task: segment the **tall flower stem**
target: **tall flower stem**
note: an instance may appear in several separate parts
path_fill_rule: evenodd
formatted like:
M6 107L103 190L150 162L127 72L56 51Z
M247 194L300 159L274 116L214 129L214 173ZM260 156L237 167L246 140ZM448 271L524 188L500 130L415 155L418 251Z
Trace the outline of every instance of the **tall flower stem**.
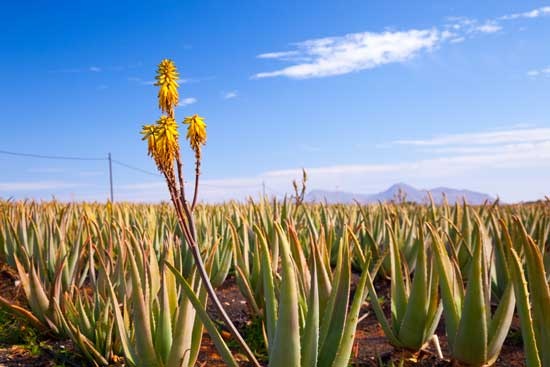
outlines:
M196 156L195 173L195 179L194 192L193 199L191 207L191 212L195 209L198 197L199 180L200 176L200 156Z

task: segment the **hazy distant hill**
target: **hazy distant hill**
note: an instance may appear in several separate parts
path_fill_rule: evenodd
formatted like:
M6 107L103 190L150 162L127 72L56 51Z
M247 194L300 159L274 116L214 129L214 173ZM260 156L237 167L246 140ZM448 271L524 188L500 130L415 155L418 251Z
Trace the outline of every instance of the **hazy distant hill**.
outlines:
M477 205L483 204L487 200L492 203L495 199L488 194L466 190L461 190L444 187L438 187L430 190L418 189L403 183L399 183L393 185L383 192L372 194L361 194L338 191L313 190L307 194L305 200L309 202L347 203L352 203L354 200L364 204L397 200L401 192L405 197L407 202L425 203L429 201L428 196L429 191L437 204L443 202L443 193L445 194L449 203L461 202L464 198L468 204Z

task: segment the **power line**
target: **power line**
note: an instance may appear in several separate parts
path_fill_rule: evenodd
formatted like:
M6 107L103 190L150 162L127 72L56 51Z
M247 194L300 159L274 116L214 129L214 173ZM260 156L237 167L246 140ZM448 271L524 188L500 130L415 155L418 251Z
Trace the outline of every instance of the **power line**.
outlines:
M113 159L112 158L112 162L126 168L149 175L157 177L161 177L161 175L157 173L152 172L133 166L117 160Z
M106 158L79 157L75 156L67 156L49 155L45 155L25 153L15 152L10 151L0 150L0 154L4 154L8 155L25 157L36 158L46 159L69 160L92 161L106 160Z
M23 157L44 159L59 160L88 161L107 161L128 169L148 175L156 177L162 177L161 174L149 171L112 158L110 154L105 158L91 157L56 155L48 155L16 152L3 150L0 150L0 154ZM273 192L277 192L278 191L265 184L265 182L254 184L253 183L249 184L236 185L232 184L226 185L203 183L201 181L201 186L208 188L229 189L245 189L260 188L265 193L266 189ZM112 191L113 187L112 178L112 168L109 163L109 172L111 193L111 201L113 198Z
M0 150L0 154L32 158L48 159L59 160L67 160L90 161L105 161L110 159L107 157L103 158L89 157L71 156L57 155L48 155L28 153L14 152L12 151ZM160 177L162 176L159 174L142 169L114 159L112 159L112 162L129 169L140 172L145 174Z

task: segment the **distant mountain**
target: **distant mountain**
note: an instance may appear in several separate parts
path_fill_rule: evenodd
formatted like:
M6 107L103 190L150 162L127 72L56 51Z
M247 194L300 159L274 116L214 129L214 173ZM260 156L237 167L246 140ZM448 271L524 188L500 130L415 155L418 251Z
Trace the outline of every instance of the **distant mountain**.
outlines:
M372 194L361 194L339 191L335 191L313 190L306 195L305 201L310 202L328 202L329 204L342 203L352 203L355 201L364 204L380 202L399 201L399 198L405 198L407 202L424 203L429 203L428 191L431 194L436 204L441 204L443 201L443 193L446 197L448 202L452 204L466 200L467 204L478 205L482 204L486 201L492 202L496 200L488 194L466 190L462 190L444 187L438 187L430 190L418 189L403 183L399 183L393 185L383 192Z

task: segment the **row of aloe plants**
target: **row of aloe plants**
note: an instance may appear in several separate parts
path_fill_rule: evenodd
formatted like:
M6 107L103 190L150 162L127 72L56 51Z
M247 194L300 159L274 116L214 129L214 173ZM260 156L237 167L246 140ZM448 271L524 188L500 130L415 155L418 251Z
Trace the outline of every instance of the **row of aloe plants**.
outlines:
M245 205L205 206L197 209L197 235L211 283L219 287L232 272L253 316L262 320L270 365L337 366L349 363L354 335L366 296L391 344L400 349L419 350L431 341L442 314L451 358L469 366L494 364L508 332L516 304L524 338L527 366L549 364L547 314L549 306L547 267L550 223L547 205L489 207L445 206L434 208L418 206L296 206L289 202L262 202ZM72 339L85 356L98 365L106 365L122 357L131 365L146 366L194 365L205 326L229 365L238 365L206 311L207 296L173 213L168 206L132 205L2 203L0 216L0 257L18 272L28 303L28 309L1 298L0 304L45 330ZM377 277L390 279L390 319L385 316L374 286ZM357 291L351 299L351 273L359 272Z

